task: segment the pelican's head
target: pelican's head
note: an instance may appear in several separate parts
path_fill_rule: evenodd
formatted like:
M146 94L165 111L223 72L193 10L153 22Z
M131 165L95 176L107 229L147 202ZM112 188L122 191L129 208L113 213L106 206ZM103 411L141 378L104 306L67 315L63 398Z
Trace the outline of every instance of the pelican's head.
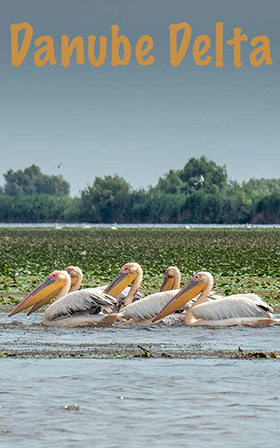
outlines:
M71 279L71 287L70 291L74 291L78 290L82 282L83 276L82 270L77 266L69 266L64 270L70 275Z
M30 293L10 312L8 316L10 317L32 306L32 308L28 314L28 315L38 309L49 301L58 294L61 297L69 291L71 282L71 278L67 271L53 271L45 280Z
M131 263L127 263L121 268L119 272L113 280L107 287L105 291L107 293L114 297L116 297L128 286L132 283L135 283L136 279L139 284L138 289L142 279L142 274L143 274L141 266L138 263L132 262Z
M178 289L180 287L181 275L179 269L175 266L171 266L166 269L166 270L164 274L164 279L160 289L161 292L174 289Z
M208 272L200 272L195 274L191 280L168 302L160 312L153 320L153 322L157 321L176 311L184 306L188 302L199 294L204 292L208 287L211 291L213 284L213 276Z

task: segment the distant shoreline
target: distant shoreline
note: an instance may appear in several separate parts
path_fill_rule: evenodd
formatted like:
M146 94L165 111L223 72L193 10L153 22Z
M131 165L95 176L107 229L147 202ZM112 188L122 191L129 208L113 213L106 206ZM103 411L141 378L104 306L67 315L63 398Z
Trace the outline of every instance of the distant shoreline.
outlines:
M190 223L182 224L170 223L166 224L158 223L141 223L137 224L125 223L120 224L112 223L41 223L0 223L0 228L42 228L65 229L71 229L71 228L88 230L100 228L113 230L124 229L150 229L154 228L163 229L182 229L189 230L203 228L224 229L228 228L239 229L266 229L280 228L280 224L207 224L197 223L199 224Z

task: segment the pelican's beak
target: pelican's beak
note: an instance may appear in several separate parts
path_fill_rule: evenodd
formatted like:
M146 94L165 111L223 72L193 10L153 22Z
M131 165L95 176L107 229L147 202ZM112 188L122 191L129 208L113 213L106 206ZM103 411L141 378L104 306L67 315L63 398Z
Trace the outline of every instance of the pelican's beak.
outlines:
M134 273L128 272L123 272L122 268L113 280L107 287L104 292L116 298L123 290L135 280L138 274L136 270Z
M169 277L165 274L164 277L164 279L160 289L160 293L161 292L172 290L173 284L173 278Z
M41 306L46 302L46 297L49 300L55 296L60 290L61 286L57 280L53 279L49 276L37 287L33 291L27 295L27 297L20 302L8 315L10 317L24 310L29 307L37 304L43 302ZM35 308L38 309L39 307Z
M198 295L206 286L198 279L194 278L183 288L170 300L153 320L155 322L161 319L183 307L184 305Z
M52 292L43 299L34 304L31 309L27 312L27 316L29 316L37 310L43 306L51 300L54 296L53 292Z

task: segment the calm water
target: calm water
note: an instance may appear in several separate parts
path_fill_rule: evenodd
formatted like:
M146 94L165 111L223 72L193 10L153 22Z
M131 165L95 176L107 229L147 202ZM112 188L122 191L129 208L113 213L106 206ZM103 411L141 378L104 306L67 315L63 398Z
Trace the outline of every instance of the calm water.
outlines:
M127 445L132 448L151 447L228 447L279 447L280 400L279 383L279 361L210 360L133 359L129 360L27 359L2 359L0 364L1 382L1 404L0 441L3 447L37 448L42 447L75 447L122 448ZM78 410L65 410L64 406L76 405L80 406Z
M0 444L4 447L38 448L43 447L122 448L127 445L132 448L153 447L222 447L279 447L280 399L280 360L198 359L150 359L144 358L114 359L34 359L0 358ZM161 325L145 327L122 323L114 328L59 329L43 328L40 323L42 315L38 313L29 319L24 315L10 319L0 313L0 350L38 350L42 354L47 348L64 354L78 348L86 351L111 349L115 345L120 348L132 344L140 344L152 350L158 344L168 353L175 353L181 349L194 354L216 352L220 350L236 350L240 345L244 350L267 351L279 351L280 325L259 329L240 327L214 329ZM77 404L79 409L63 409Z

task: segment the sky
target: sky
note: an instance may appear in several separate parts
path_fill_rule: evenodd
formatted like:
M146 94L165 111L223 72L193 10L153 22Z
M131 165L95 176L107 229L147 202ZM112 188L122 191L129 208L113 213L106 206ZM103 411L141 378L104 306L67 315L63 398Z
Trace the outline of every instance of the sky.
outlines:
M10 0L2 3L0 19L0 155L1 159L0 184L4 183L2 175L9 169L17 170L36 163L46 174L60 174L71 183L71 194L76 195L98 176L118 174L131 183L134 188L156 185L159 177L170 170L182 168L190 157L206 156L220 165L226 165L229 177L241 181L254 177L278 178L280 163L279 139L280 127L280 34L279 19L280 5L278 0L261 1L257 0L172 0L79 0ZM212 42L209 53L215 61L215 23L224 22L224 41L232 38L234 27L240 27L249 37L249 42L242 45L243 67L234 68L232 48L224 43L225 66L219 69L212 63L204 67L196 66L192 56L192 44L199 34L208 34ZM105 35L108 39L108 54L103 67L92 67L87 59L84 65L77 65L73 57L69 68L61 67L60 37L64 33L72 38L81 34L86 44L88 35ZM177 68L169 64L169 24L187 21L193 29L190 47L182 63ZM34 36L26 58L21 66L15 68L11 63L11 42L10 25L28 21L34 29ZM112 67L110 59L111 37L110 27L114 24L120 25L120 32L129 38L132 49L132 59L127 66ZM250 40L257 35L267 35L270 39L273 64L269 66L252 67L249 62ZM43 35L51 35L54 40L57 65L40 67L34 66L35 39ZM154 63L148 67L141 67L135 59L135 44L142 34L150 34L154 40Z

